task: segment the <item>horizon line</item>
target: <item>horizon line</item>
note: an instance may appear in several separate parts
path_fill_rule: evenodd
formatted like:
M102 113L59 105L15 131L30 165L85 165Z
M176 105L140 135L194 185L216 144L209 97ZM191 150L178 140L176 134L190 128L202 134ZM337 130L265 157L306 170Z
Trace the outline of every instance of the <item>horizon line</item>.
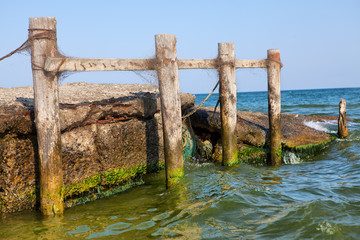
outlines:
M340 89L345 89L360 88L360 87L343 87L335 88L332 87L328 88L319 88L309 89L311 88L307 89L291 89L281 90L281 92L286 91L296 91L317 90L323 90ZM263 92L267 92L267 90L263 90L261 91L239 91L236 93L248 93ZM205 93L190 93L193 94L209 94L209 92ZM219 93L215 92L213 92L217 94Z

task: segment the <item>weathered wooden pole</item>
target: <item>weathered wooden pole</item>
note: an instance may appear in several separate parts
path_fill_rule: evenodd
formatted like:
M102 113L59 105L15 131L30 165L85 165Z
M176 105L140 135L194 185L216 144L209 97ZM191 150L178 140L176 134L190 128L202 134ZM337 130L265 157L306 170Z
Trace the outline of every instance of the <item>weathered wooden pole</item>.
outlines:
M280 79L281 64L280 55L280 50L276 49L271 49L267 51L268 67L267 66L268 79L268 107L270 138L270 162L272 166L277 166L281 165L282 161L281 134L281 115L280 117L281 109L281 102Z
M338 134L339 138L347 138L348 136L348 132L346 116L346 103L345 99L341 99L339 105L339 110L338 127Z
M220 82L220 86L219 90L220 100L221 124L222 151L222 165L232 165L238 162L237 137L236 125L237 117L237 111L236 107L237 103L237 91L235 75L235 48L234 43L218 43L218 61L219 67L218 67Z
M63 200L63 178L61 148L60 121L59 114L58 83L58 78L56 73L45 72L43 69L46 57L53 57L58 54L56 40L56 19L53 17L43 17L39 18L30 18L29 27L29 37L31 41L31 59L33 75L33 80L35 107L35 121L36 125L39 154L40 182L40 209L43 215L55 215L62 214L64 209Z
M176 39L174 35L168 34L160 34L155 36L157 65L157 76L158 74L162 118L163 124L164 146L164 150L166 174L166 186L168 187L175 183L184 176L182 146L182 129L181 108L180 93L176 47Z

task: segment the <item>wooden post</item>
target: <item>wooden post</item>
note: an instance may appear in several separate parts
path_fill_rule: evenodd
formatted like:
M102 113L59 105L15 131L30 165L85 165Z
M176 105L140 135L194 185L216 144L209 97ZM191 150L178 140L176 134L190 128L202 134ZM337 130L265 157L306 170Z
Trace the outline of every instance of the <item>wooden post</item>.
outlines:
M341 99L339 105L339 110L338 127L338 134L339 138L347 138L348 136L348 132L346 116L346 103L345 99Z
M280 117L281 109L281 102L280 79L281 62L280 59L280 50L276 49L271 49L267 51L268 65L267 69L268 77L268 111L269 119L270 141L270 162L272 166L277 166L281 165L282 161L281 135L281 115Z
M218 43L218 53L219 69L218 67L220 82L220 86L219 90L220 100L221 124L221 133L223 153L222 154L222 165L232 165L238 163L237 136L236 126L237 118L237 111L236 107L237 103L237 91L235 75L235 48L234 43Z
M33 75L33 80L35 107L35 119L39 152L40 182L40 209L43 215L53 215L62 214L64 209L63 200L63 178L61 148L60 121L59 114L58 83L58 78L56 73L45 72L43 69L46 57L53 57L57 55L56 32L56 19L53 17L42 17L40 18L30 18L29 27L29 37L31 40L31 59Z
M158 74L162 118L163 124L164 146L164 151L166 171L166 187L170 186L184 176L182 146L182 128L181 109L180 92L178 72L178 67L176 49L176 39L174 35L168 34L160 34L155 36L157 65L157 76Z

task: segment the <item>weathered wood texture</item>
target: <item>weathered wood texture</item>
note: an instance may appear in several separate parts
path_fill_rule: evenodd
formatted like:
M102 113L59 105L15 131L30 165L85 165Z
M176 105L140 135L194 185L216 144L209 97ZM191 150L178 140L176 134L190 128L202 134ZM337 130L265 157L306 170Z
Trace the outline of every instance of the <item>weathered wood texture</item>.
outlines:
M271 165L276 166L281 165L282 161L281 147L281 119L280 115L281 111L281 102L280 79L280 72L281 68L280 59L280 50L276 49L271 49L267 51L268 62L268 66L267 70L268 74L268 111L269 119L270 141L270 161Z
M62 192L63 182L60 129L58 90L58 78L56 74L47 73L43 69L44 64L47 56L53 57L57 55L56 34L56 19L52 17L44 17L40 18L30 18L29 25L29 37L32 43L31 48L31 57L33 76L33 80L35 107L35 118L37 134L39 154L40 182L40 209L43 215L47 215L62 214L64 209Z
M182 126L181 111L180 90L178 73L178 69L176 49L176 39L174 35L166 34L155 35L157 66L157 73L159 82L159 86L161 105L161 110L163 123L164 151L166 170L166 186L169 187L184 175L183 165L182 144Z
M345 99L341 99L339 105L339 110L338 127L338 134L339 138L347 138L348 136L348 131L346 117L346 103Z
M236 60L235 63L235 68L267 68L267 61L266 59L264 60Z
M236 116L237 111L236 107L237 101L237 91L235 75L235 50L234 43L219 43L218 47L218 51L219 69L218 67L220 82L220 88L219 92L220 98L221 126L221 130L222 146L223 150L222 155L222 165L232 165L237 162L237 130L236 132L237 114Z
M156 70L156 59L99 59L77 58L57 58L47 57L44 68L45 70L50 72L59 71L61 72L66 71L123 71L146 70ZM183 59L178 61L178 69L214 69L218 68L218 59ZM235 68L267 68L267 60L235 60Z
M47 58L44 69L49 72L56 71L118 71L123 71L146 70L156 70L156 59L99 59L77 58Z

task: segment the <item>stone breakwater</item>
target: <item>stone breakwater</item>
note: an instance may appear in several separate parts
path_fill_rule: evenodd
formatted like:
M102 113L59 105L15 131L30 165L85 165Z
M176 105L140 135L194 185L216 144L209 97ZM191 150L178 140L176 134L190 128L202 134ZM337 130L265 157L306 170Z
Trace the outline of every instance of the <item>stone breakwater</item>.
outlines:
M260 112L255 112L237 111L237 141L239 153L239 157L238 162L253 164L262 166L267 165L269 137L269 126L268 115ZM315 154L330 142L334 137L325 132L316 130L305 125L304 122L314 121L315 122L322 122L329 119L333 120L333 117L308 116L293 114L281 114L281 128L282 134L281 139L282 147L282 151L287 151L297 153L303 157L309 157ZM195 133L201 140L198 144L206 146L205 150L199 149L202 156L211 156L212 159L221 162L222 153L221 144L221 128L220 113L218 109L215 113L213 107L202 107L195 112L191 117L191 125Z
M100 84L72 83L59 86L62 152L63 164L64 199L67 207L93 200L116 193L141 182L141 175L164 168L163 137L158 86L131 84ZM39 198L38 150L33 110L34 106L32 86L19 88L0 89L0 212L5 213L31 209L35 209ZM212 108L201 108L191 116L183 133L184 144L189 142L196 143L196 154L184 146L184 152L195 154L205 160L221 160L220 116L218 111L214 113ZM239 112L237 128L239 155L239 162L261 165L267 164L268 120L266 113ZM312 151L331 141L332 137L326 133L312 129L304 125L304 121L323 121L323 118L314 116L299 116L291 114L282 114L282 149L300 153ZM181 94L182 114L191 111L196 97L190 94Z
M161 121L159 96L157 86L132 84L128 85L72 83L61 85L59 89L62 151L64 179L64 198L67 206L109 195L119 187L123 188L123 184L136 180L139 175L160 169L164 167L162 125ZM33 112L34 104L32 87L0 89L0 182L0 204L1 212L12 212L27 209L32 209L36 206L38 198L38 152L35 126ZM193 106L195 97L190 94L181 94L182 106L184 110Z

